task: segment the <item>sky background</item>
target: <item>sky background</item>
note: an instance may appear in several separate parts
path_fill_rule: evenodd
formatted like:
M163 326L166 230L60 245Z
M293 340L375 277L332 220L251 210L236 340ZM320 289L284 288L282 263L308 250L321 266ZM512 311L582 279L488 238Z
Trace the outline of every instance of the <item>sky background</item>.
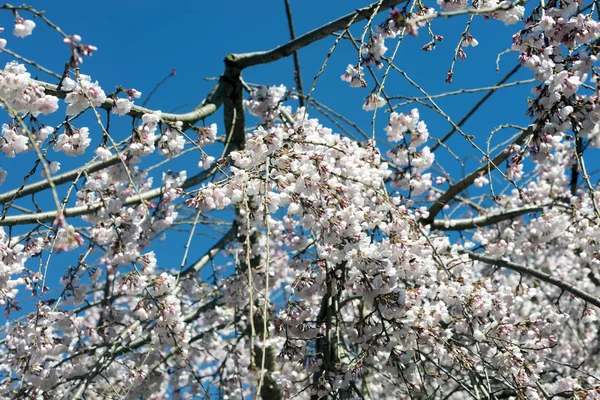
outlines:
M194 108L216 83L206 79L218 77L224 70L223 58L228 54L270 49L289 40L289 33L283 0L227 1L173 1L168 3L161 1L50 1L35 0L27 3L39 10L46 10L46 16L69 34L79 34L85 44L97 45L98 51L81 65L81 72L98 81L108 95L118 85L139 90L145 95L174 68L177 73L161 87L148 104L149 108L170 112L185 112ZM494 85L517 64L517 53L505 54L501 60L500 73L496 71L496 54L510 48L512 35L523 25L506 26L499 21L474 18L470 31L481 45L467 48L467 60L457 61L451 86L444 82L456 46L467 21L467 17L433 20L432 32L445 38L432 53L420 50L431 38L421 29L418 37L406 37L402 43L395 64L431 94L460 89ZM350 43L342 41L331 58L314 91L314 98L353 120L367 132L371 132L371 114L361 109L364 99L374 87L372 78L367 74L368 89L354 89L339 79L348 64L356 64L358 55ZM6 27L7 48L60 74L70 56L68 46L62 43L62 38L39 20L32 36L22 39L12 36L14 17L7 11L0 13L0 25ZM464 127L464 132L475 136L477 144L484 146L491 130L504 123L528 125L526 116L528 85L507 89L496 94ZM290 0L297 36L370 3L356 0L338 1ZM243 76L246 82L294 87L294 65L291 57L268 65L255 66L244 71ZM465 163L464 168L443 150L436 154L436 159L444 169L456 178L477 167L481 158L465 140L456 135L448 143ZM332 36L299 51L304 90L309 90L334 40ZM35 156L29 154L11 160L0 155L0 165L9 171L9 178L0 189L9 190L22 183L23 171L30 169ZM440 99L437 103L456 122L485 94L478 93ZM77 123L83 126L87 122L94 140L84 158L69 158L50 152L50 159L63 162L63 172L92 159L92 152L101 137L101 131L89 115ZM413 104L396 110L407 113L416 106L429 127L430 135L440 138L448 132L450 125L426 107ZM159 256L174 256L178 267L188 233L172 233L169 237L178 247L157 244L155 250ZM398 74L392 71L385 87L388 95L421 96ZM126 137L131 132L131 118L120 118L112 118L112 134L117 140ZM170 163L171 170L188 170L188 177L198 172L198 155ZM190 253L191 262L212 244L214 240L199 236ZM387 116L381 110L375 128L379 138L384 139ZM65 270L60 263L49 271L48 282L51 287ZM57 84L56 79L28 67L33 76ZM215 122L223 133L222 117L219 113L206 120L207 124ZM515 131L500 131L494 143L508 139ZM531 74L523 68L510 81L530 78ZM352 29L354 37L360 37L365 25L363 21ZM0 64L13 59L6 54L0 54ZM319 118L326 125L332 125L313 110L310 114ZM385 11L374 20L381 24L387 15ZM68 255L61 255L62 265L71 262ZM37 198L41 205L50 204L49 199ZM388 41L388 56L395 42ZM30 182L40 180L39 171ZM30 15L24 11L21 16L30 19ZM249 117L248 125L257 122Z

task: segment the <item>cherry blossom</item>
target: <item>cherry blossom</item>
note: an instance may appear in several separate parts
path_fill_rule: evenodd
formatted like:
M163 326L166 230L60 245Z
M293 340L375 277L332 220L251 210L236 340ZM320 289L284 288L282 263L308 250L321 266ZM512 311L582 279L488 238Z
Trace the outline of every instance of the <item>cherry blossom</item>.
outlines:
M354 66L350 64L347 68L345 74L341 76L342 80L350 83L350 87L366 87L366 83L362 76L364 76L362 72L363 68L360 66Z
M91 105L95 107L98 107L106 101L106 96L104 92L97 82L92 83L90 77L86 75L78 75L77 83L69 78L65 78L63 81L63 89L70 92L65 98L65 100L68 104L67 111L67 115L74 115L80 113Z
M83 154L91 142L91 138L89 138L89 130L86 126L79 129L70 128L65 130L65 132L59 135L54 147L55 151L60 151L70 156L75 156Z
M26 152L29 148L28 146L29 142L29 138L22 133L18 132L17 127L12 127L7 124L3 124L2 129L2 139L0 142L0 149L7 157L12 158L16 157L16 154Z
M14 28L13 33L16 37L23 38L31 35L33 30L36 26L35 22L31 20L26 20L20 17L16 17L15 24Z
M6 64L4 71L0 73L0 94L8 106L18 112L30 112L36 115L41 113L45 115L55 112L58 108L58 98L54 96L45 94L45 89L32 80L24 65L13 61Z

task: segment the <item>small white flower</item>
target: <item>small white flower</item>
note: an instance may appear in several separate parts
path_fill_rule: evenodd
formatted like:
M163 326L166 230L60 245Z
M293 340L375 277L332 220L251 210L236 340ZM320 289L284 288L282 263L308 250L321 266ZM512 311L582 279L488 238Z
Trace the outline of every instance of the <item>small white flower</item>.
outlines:
M371 93L368 97L366 101L362 106L363 110L368 111L375 110L376 108L380 108L386 105L386 100L380 96L376 95L375 93Z
M130 112L133 105L133 103L131 100L123 98L118 98L114 103L112 111L116 114L120 116L126 115L126 114Z
M74 90L77 85L77 83L72 79L68 77L66 77L62 80L61 87L63 91L70 91Z
M474 185L477 187L482 187L485 185L489 184L489 181L485 175L482 175L480 176L474 180Z
M349 64L346 69L346 73L341 76L342 80L350 83L350 87L365 87L367 86L365 81L362 77L363 73L362 70L364 69L360 66L354 66L351 64Z
M32 32L36 25L32 20L25 20L22 18L16 18L15 25L14 29L13 34L17 37L23 38L32 34Z
M100 160L105 161L109 159L112 155L112 153L104 146L99 146L96 150L95 152L96 154L100 159Z

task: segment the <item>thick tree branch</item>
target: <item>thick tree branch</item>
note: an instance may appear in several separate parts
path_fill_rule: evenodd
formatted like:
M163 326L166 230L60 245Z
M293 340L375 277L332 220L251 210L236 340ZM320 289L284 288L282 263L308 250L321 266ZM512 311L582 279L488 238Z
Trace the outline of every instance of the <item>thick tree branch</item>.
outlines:
M223 249L229 243L237 237L238 225L234 224L220 239L212 248L193 264L180 273L180 277L184 277L190 274L195 273L199 271Z
M224 156L229 154L231 151L242 150L245 146L246 135L245 128L245 119L243 101L243 87L240 68L229 66L227 65L222 79L227 83L227 88L224 94L223 103L224 101L224 123L226 131L226 140L224 152Z
M382 11L405 2L407 0L381 0L347 15L339 18L301 36L287 43L273 49L266 51L245 53L241 54L231 54L227 56L225 61L229 65L242 69L252 66L272 62L291 55L296 51L337 31L347 28L352 21L357 22L370 18L376 10Z
M50 222L54 221L58 215L57 211L44 212L32 214L13 216L7 216L0 220L0 226L9 226ZM65 218L81 216L93 213L101 209L105 205L101 200L91 205L67 208L61 213ZM147 191L138 195L128 197L123 204L123 207L138 204L144 201L150 200L162 196L165 190L164 186ZM197 185L212 176L218 171L218 167L214 163L211 168L189 178L182 184L181 188L185 189Z
M518 264L505 260L492 258L468 251L460 251L461 253L466 254L473 260L480 261L492 265L505 268L527 275L534 277L551 284L563 290L572 294L576 297L581 299L600 308L600 298L594 296L584 291L577 288L573 285L538 270Z
M220 81L211 91L208 97L192 111L183 114L161 113L161 120L170 122L181 121L188 125L192 125L198 121L209 116L215 112L222 103L223 99L223 86ZM64 99L69 92L59 90L57 85L52 84L40 81L35 81L38 85L44 87L46 93ZM134 105L131 110L127 115L138 118L146 114L154 112L154 110ZM114 103L113 99L107 98L105 102L99 107L108 110L112 110Z
M492 225L503 221L510 220L529 213L533 213L543 211L544 208L552 205L537 205L535 206L531 206L509 209L497 213L470 218L461 219L439 220L434 221L430 224L433 229L445 231L456 231Z
M49 180L56 186L73 181L78 176L93 173L109 167L120 162L118 155L114 155L105 161L100 161L54 176ZM48 180L43 180L0 194L0 206L19 198L50 188L50 184Z
M438 199L434 203L428 210L429 216L421 222L428 224L431 223L440 211L457 195L471 185L479 177L488 173L488 168L492 170L497 169L499 165L511 155L511 152L504 150L491 160L452 186ZM528 136L532 134L534 128L530 127L522 132L513 143L512 145L519 145L523 143Z

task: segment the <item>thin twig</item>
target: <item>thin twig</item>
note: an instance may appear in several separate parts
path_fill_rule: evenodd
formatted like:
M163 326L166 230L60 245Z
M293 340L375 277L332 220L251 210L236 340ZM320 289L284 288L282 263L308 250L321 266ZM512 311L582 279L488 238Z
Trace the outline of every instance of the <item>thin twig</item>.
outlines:
M294 76L296 84L296 90L299 94L298 99L300 107L304 106L303 86L302 82L300 64L299 58L298 51L294 51L293 54L294 68L295 66ZM294 25L293 22L293 17L289 0L284 0L284 1L290 34L290 37L292 41L296 38Z

